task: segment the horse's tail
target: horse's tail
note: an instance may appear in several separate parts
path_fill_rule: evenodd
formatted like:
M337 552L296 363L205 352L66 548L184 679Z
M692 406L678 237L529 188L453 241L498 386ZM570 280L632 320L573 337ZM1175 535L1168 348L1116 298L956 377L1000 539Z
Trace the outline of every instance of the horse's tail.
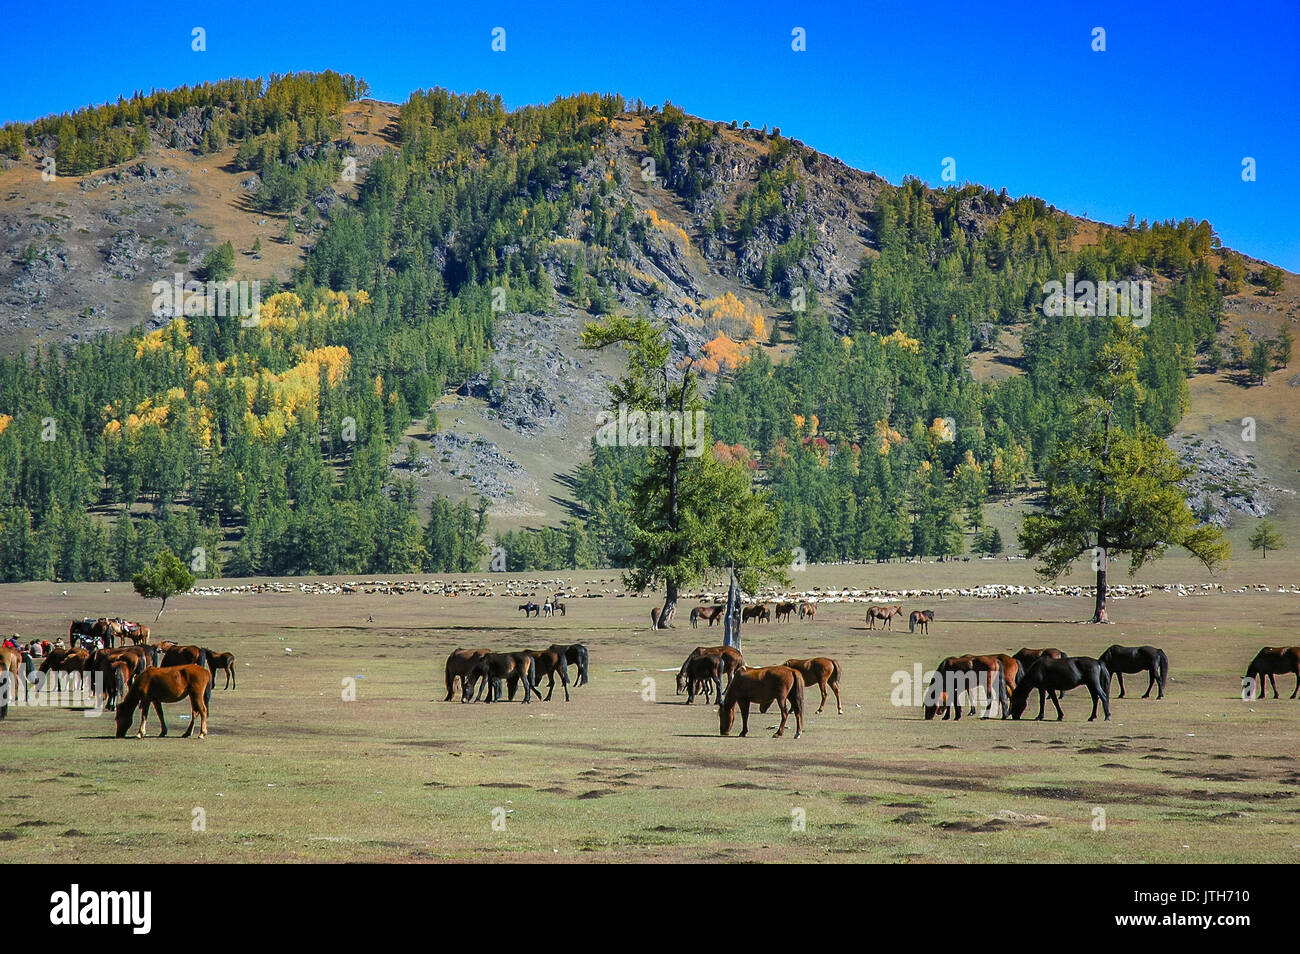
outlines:
M589 657L587 648L582 644L578 644L578 651L580 675L583 679L585 684L589 679L588 672Z
M1166 683L1168 671L1168 663L1167 654L1162 650L1158 650L1159 656L1159 680L1162 691Z
M916 615L914 612L909 618L909 632L914 633L916 624Z
M206 678L206 684L203 695L203 699L205 708L209 706L213 685L215 679L211 671L205 671Z
M793 685L789 697L793 713L797 716L801 716L804 711L805 683L801 675L796 671Z
M842 669L838 659L832 659L832 679L835 684L838 685L842 677Z
M1111 685L1112 674L1109 668L1106 664L1099 661L1098 666L1099 685L1104 696L1109 697Z
M209 650L203 647L200 647L198 657L197 664L203 668L211 671L211 656Z

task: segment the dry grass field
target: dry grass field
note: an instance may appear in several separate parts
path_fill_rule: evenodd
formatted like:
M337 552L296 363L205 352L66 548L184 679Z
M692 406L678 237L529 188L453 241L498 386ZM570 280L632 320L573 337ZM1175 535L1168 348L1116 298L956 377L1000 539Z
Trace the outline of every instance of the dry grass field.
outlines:
M154 633L237 654L239 689L214 691L209 738L181 739L188 707L169 706L170 737L116 740L110 714L95 719L67 709L13 706L0 728L0 860L23 862L132 861L696 861L1294 861L1300 858L1300 776L1294 759L1300 710L1285 676L1281 701L1243 702L1239 678L1259 646L1295 643L1298 596L1275 591L1300 579L1300 564L1283 553L1265 562L1242 558L1220 580L1226 588L1263 582L1274 592L1183 597L1165 593L1113 603L1110 627L1084 626L1091 602L1080 598L906 600L908 608L933 606L938 616L930 636L865 629L862 604L825 604L814 623L750 625L743 645L750 664L778 663L792 655L832 654L843 663L846 714L809 714L803 738L771 739L774 714L752 718L750 738L719 738L716 709L674 695L674 671L691 647L720 643L720 629L646 629L652 600L614 596L571 601L567 617L524 622L516 598L275 594L177 598ZM1094 656L1112 642L1159 644L1170 654L1171 680L1165 701L1141 700L1146 677L1133 677L1137 692L1112 704L1112 721L1089 723L1082 689L1065 697L1066 721L923 721L918 707L892 705L896 674L931 669L943 655L1048 646ZM549 703L485 705L443 703L442 660L456 646L541 647L555 641L583 641L591 648L591 683ZM0 628L52 636L73 617L104 612L149 618L127 586L33 584L0 587ZM979 582L1035 582L1023 560L810 568L796 585L959 586ZM1170 558L1138 577L1146 581L1207 579L1189 563ZM574 573L580 589L621 588L607 573ZM342 698L351 677L356 699Z

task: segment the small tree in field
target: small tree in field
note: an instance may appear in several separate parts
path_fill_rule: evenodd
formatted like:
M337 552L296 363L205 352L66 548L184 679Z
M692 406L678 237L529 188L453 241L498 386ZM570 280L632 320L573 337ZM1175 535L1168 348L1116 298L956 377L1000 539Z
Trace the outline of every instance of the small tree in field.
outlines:
M1266 560L1268 550L1278 550L1284 547L1284 541L1270 520L1264 519L1259 521L1256 529L1249 539L1250 548L1255 551L1262 551L1263 556Z
M1018 539L1027 556L1040 559L1039 574L1055 580L1077 559L1091 554L1097 578L1093 623L1107 623L1108 560L1117 553L1128 554L1130 576L1150 560L1162 556L1169 546L1180 546L1212 571L1228 557L1230 547L1216 528L1198 523L1179 484L1190 475L1167 444L1136 420L1143 394L1136 375L1141 353L1141 338L1127 318L1113 319L1110 336L1091 366L1092 393L1077 409L1074 439L1059 448L1047 466L1045 504L1040 512L1026 517Z
M159 552L145 569L133 576L132 583L136 592L145 599L160 599L162 604L154 621L160 617L169 598L177 594L186 592L194 585L195 577L179 558L168 549Z

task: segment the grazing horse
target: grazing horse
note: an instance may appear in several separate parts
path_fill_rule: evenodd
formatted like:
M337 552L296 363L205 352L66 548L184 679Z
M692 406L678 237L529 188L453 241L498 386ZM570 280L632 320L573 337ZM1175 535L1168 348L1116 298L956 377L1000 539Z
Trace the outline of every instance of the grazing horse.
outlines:
M462 703L469 702L473 692L471 677L479 661L491 652L486 649L465 650L458 648L447 657L445 668L446 696L443 701L452 701L456 680L460 679L462 694Z
M216 653L208 649L208 664L214 679L218 670L224 670L226 677L225 689L237 688L235 675L236 671L234 654L229 652Z
M791 711L796 717L796 739L801 737L805 689L803 678L798 671L785 665L754 669L740 669L727 689L719 710L720 735L728 736L733 725L736 706L740 706L742 722L741 738L747 735L750 703L758 703L760 713L766 713L774 700L781 710L781 722L773 737L782 737Z
M789 622L797 608L797 604L793 602L785 602L776 604L775 615L777 622L782 622L784 617L784 622Z
M968 695L971 716L976 713L977 691L981 684L986 686L988 698L984 718L990 717L995 698L1001 709L1003 719L1008 715L1008 677L1015 679L1020 669L1010 657L995 655L968 655L949 657L943 660L935 670L925 694L923 705L923 717L929 721L941 712L943 721L952 718L960 721L962 708L960 697L964 691ZM1004 664L1004 660L1013 665L1014 670Z
M148 708L152 703L161 725L160 737L167 736L167 731L162 704L189 699L194 717L182 737L187 738L192 734L195 722L201 721L199 738L206 738L208 726L208 708L212 686L212 675L204 665L187 664L173 667L150 667L134 679L116 713L116 738L125 737L132 723L136 707L141 711L141 722L137 738L145 736Z
M875 620L880 620L885 628L892 629L892 618L896 615L902 615L903 609L900 604L890 606L870 606L866 613L867 629L875 629Z
M659 623L661 612L661 608L656 606L651 609L650 614L652 626L651 627L652 630L659 628Z
M742 622L747 622L756 619L760 622L770 622L771 618L770 612L766 604L762 603L742 609Z
M567 670L567 659L562 647L553 647L543 650L524 650L525 654L531 657L533 671L532 690L541 698L540 690L537 686L543 676L549 677L549 686L544 701L550 701L557 673L561 682L566 702L570 702L569 685Z
M688 696L686 704L693 704L697 692L703 691L707 704L713 696L720 705L723 691L721 681L724 668L723 656L716 654L703 653L690 655L683 664L677 677L677 695L687 692Z
M738 670L744 667L744 660L742 652L734 647L724 646L715 647L697 647L687 656L687 661L698 656L719 656L722 660L722 672L728 676L728 686ZM678 695L683 691L679 688Z
M98 680L97 688L102 691L104 698L104 707L110 711L116 709L116 700L125 694L133 678L148 667L145 657L132 654L123 649L98 651L93 654L88 669Z
M1043 719L1046 693L1053 690L1061 692L1083 685L1089 689L1093 704L1092 713L1088 721L1096 721L1098 701L1102 705L1106 720L1110 719L1108 690L1111 674L1104 664L1098 660L1087 657L1073 657L1064 659L1042 658L1031 666L1016 687L1011 699L1011 715L1018 721L1024 712L1030 691L1039 690L1040 710L1036 720ZM1054 693L1051 698L1058 713L1058 722L1065 717Z
M1250 679L1252 692L1251 699L1261 699L1266 698L1265 676L1272 685L1275 699L1279 698L1275 677L1278 674L1296 674L1296 687L1289 698L1296 699L1300 689L1300 647L1266 647L1261 650L1252 661L1243 680L1243 687ZM1256 691L1256 680L1259 687Z
M524 611L526 618L530 618L535 615L540 615L541 609L536 603L531 600L518 606L518 610Z
M568 665L577 665L579 674L573 684L575 688L588 684L588 675L589 655L586 645L578 643L579 644L553 644L549 649L563 653L566 665L566 676Z
M909 632L915 632L919 626L923 634L929 634L929 626L934 620L934 610L918 610L911 613L909 619Z
M63 674L62 678L56 675L61 687L71 683L73 674L77 676L76 684L79 688L84 683L84 675L90 660L90 653L83 648L73 648L53 649L42 661L39 671L43 678L52 670L57 674ZM46 682L47 690L50 683Z
M162 654L161 667L174 667L184 665L198 665L208 668L208 650L195 645L181 646L177 645L167 650Z
M1168 660L1165 651L1153 646L1127 647L1116 644L1111 646L1099 657L1099 661L1114 675L1118 677L1120 690L1119 698L1125 698L1123 675L1145 672L1149 675L1149 685L1142 698L1148 698L1153 687L1158 688L1157 700L1163 698L1168 672Z
M815 618L816 612L816 608L815 604L808 602L800 603L799 612L801 620L811 620Z
M828 695L827 691L828 685L835 695L838 713L843 715L839 682L842 672L840 665L836 659L825 657L817 657L809 659L787 659L783 665L799 672L807 687L815 683L819 686L822 698L817 713L821 713L824 709Z
M522 652L508 653L489 653L475 661L474 667L469 676L470 681L483 677L475 702L482 700L486 690L486 703L501 702L503 682L508 682L508 700L513 701L521 679L524 685L522 704L529 704L535 683L535 674L532 657Z
M717 605L694 607L689 615L692 628L697 628L699 620L707 620L710 627L716 622L723 620L725 616L725 606Z

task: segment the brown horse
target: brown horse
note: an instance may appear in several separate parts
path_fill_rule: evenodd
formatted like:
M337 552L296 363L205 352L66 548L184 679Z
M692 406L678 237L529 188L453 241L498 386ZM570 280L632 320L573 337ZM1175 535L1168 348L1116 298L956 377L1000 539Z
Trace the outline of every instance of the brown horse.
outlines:
M929 625L933 622L934 616L934 610L918 610L911 613L909 619L909 632L915 632L919 626L922 633L928 635L929 633Z
M660 607L657 606L652 608L650 612L651 622L651 629L654 630L659 628L659 623L661 611Z
M722 659L722 671L728 678L728 687L735 673L744 666L744 660L742 652L734 647L724 646L715 647L697 647L688 655L687 661L697 656L705 655L718 656ZM679 688L678 695L683 690Z
M1265 676L1272 685L1275 700L1279 697L1275 679L1276 674L1294 674L1296 678L1296 687L1289 698L1296 699L1300 689L1300 647L1265 647L1259 652L1249 665L1248 670L1242 681L1243 688L1250 683L1250 700L1266 698Z
M755 619L759 622L770 622L771 618L770 612L766 604L761 603L750 607L746 607L742 609L742 622L747 622Z
M56 679L61 687L73 683L72 676L76 676L76 684L79 688L84 683L84 674L90 662L90 652L80 647L73 649L54 649L45 657L40 666L39 671L42 677L47 677L51 671L56 673ZM48 691L49 682L45 682Z
M720 735L728 736L733 725L736 706L740 706L742 722L741 738L747 735L750 703L757 703L761 713L766 713L773 701L777 702L781 712L781 722L773 737L782 737L791 711L796 717L796 739L801 737L805 689L803 678L798 671L786 666L774 666L757 669L743 669L737 673L727 690L719 710Z
M892 618L903 613L902 605L892 605L890 606L872 606L868 608L866 615L867 629L874 629L876 620L881 621L884 627L892 630Z
M141 720L137 738L145 736L148 708L152 703L161 725L160 737L168 735L162 705L188 698L191 705L193 718L183 737L188 738L192 733L195 721L201 721L199 738L206 738L208 726L208 708L212 686L212 675L204 665L187 664L173 667L149 667L133 681L116 713L116 738L125 737L132 723L136 709L140 708Z
M799 672L803 678L805 685L810 686L816 683L820 688L822 699L817 713L821 713L824 709L828 695L827 691L828 685L835 695L838 713L843 715L839 683L842 672L840 665L837 660L827 657L817 657L808 659L787 659L783 665Z
M208 650L208 664L214 680L218 670L223 670L226 675L225 689L237 688L235 660L234 654L229 652L218 653Z
M136 645L149 643L150 635L150 630L148 626L136 622L121 619L108 621L110 634L124 640L129 639Z
M801 620L811 620L815 619L816 611L816 607L814 603L804 602L799 606L799 613Z
M995 697L999 704L1005 719L1009 713L1007 677L1018 678L1019 667L1013 658L1002 655L965 655L945 658L935 670L924 698L923 709L924 718L929 720L941 712L943 720L961 718L961 693L967 693L970 704L970 714L975 715L978 689L982 684L987 686L988 700L984 718L990 717ZM1003 659L1015 667L1010 673L1004 666Z
M7 717L7 710L10 700L16 701L18 687L21 681L24 687L24 698L26 698L29 687L27 677L32 670L32 658L19 650L8 647L0 646L0 678L5 679L5 685L0 688L0 719Z
M716 622L722 621L725 616L725 606L717 605L706 605L693 608L690 615L691 628L697 628L699 620L707 620L710 627Z
M569 685L567 670L568 664L563 647L552 647L544 650L524 650L525 654L531 657L533 668L532 690L541 698L541 694L537 684L543 676L549 677L548 691L543 701L550 701L557 674L560 678L566 702L570 702Z
M186 646L174 646L163 653L160 665L164 667L172 667L184 665L195 665L208 666L208 653L206 649L193 645Z
M721 704L723 691L721 681L724 663L721 655L704 653L690 655L683 664L677 677L677 695L686 690L688 696L686 704L693 704L696 694L702 691L708 704L715 696L718 704Z
M157 644L157 648L160 652L164 653L178 646L177 642L170 640L162 640Z
M508 698L512 702L521 680L524 686L522 704L529 704L536 679L532 657L523 652L507 653L489 653L475 661L468 678L473 681L481 677L483 682L474 701L482 700L486 689L486 703L500 702L504 683L508 683Z
M477 663L492 651L485 649L476 649L466 650L458 648L447 657L445 668L446 695L443 701L452 701L456 682L460 681L463 703L468 703L473 692L473 685L469 678L475 671Z
M776 605L775 613L776 621L781 623L783 620L788 623L797 609L797 604L793 602L783 602Z

